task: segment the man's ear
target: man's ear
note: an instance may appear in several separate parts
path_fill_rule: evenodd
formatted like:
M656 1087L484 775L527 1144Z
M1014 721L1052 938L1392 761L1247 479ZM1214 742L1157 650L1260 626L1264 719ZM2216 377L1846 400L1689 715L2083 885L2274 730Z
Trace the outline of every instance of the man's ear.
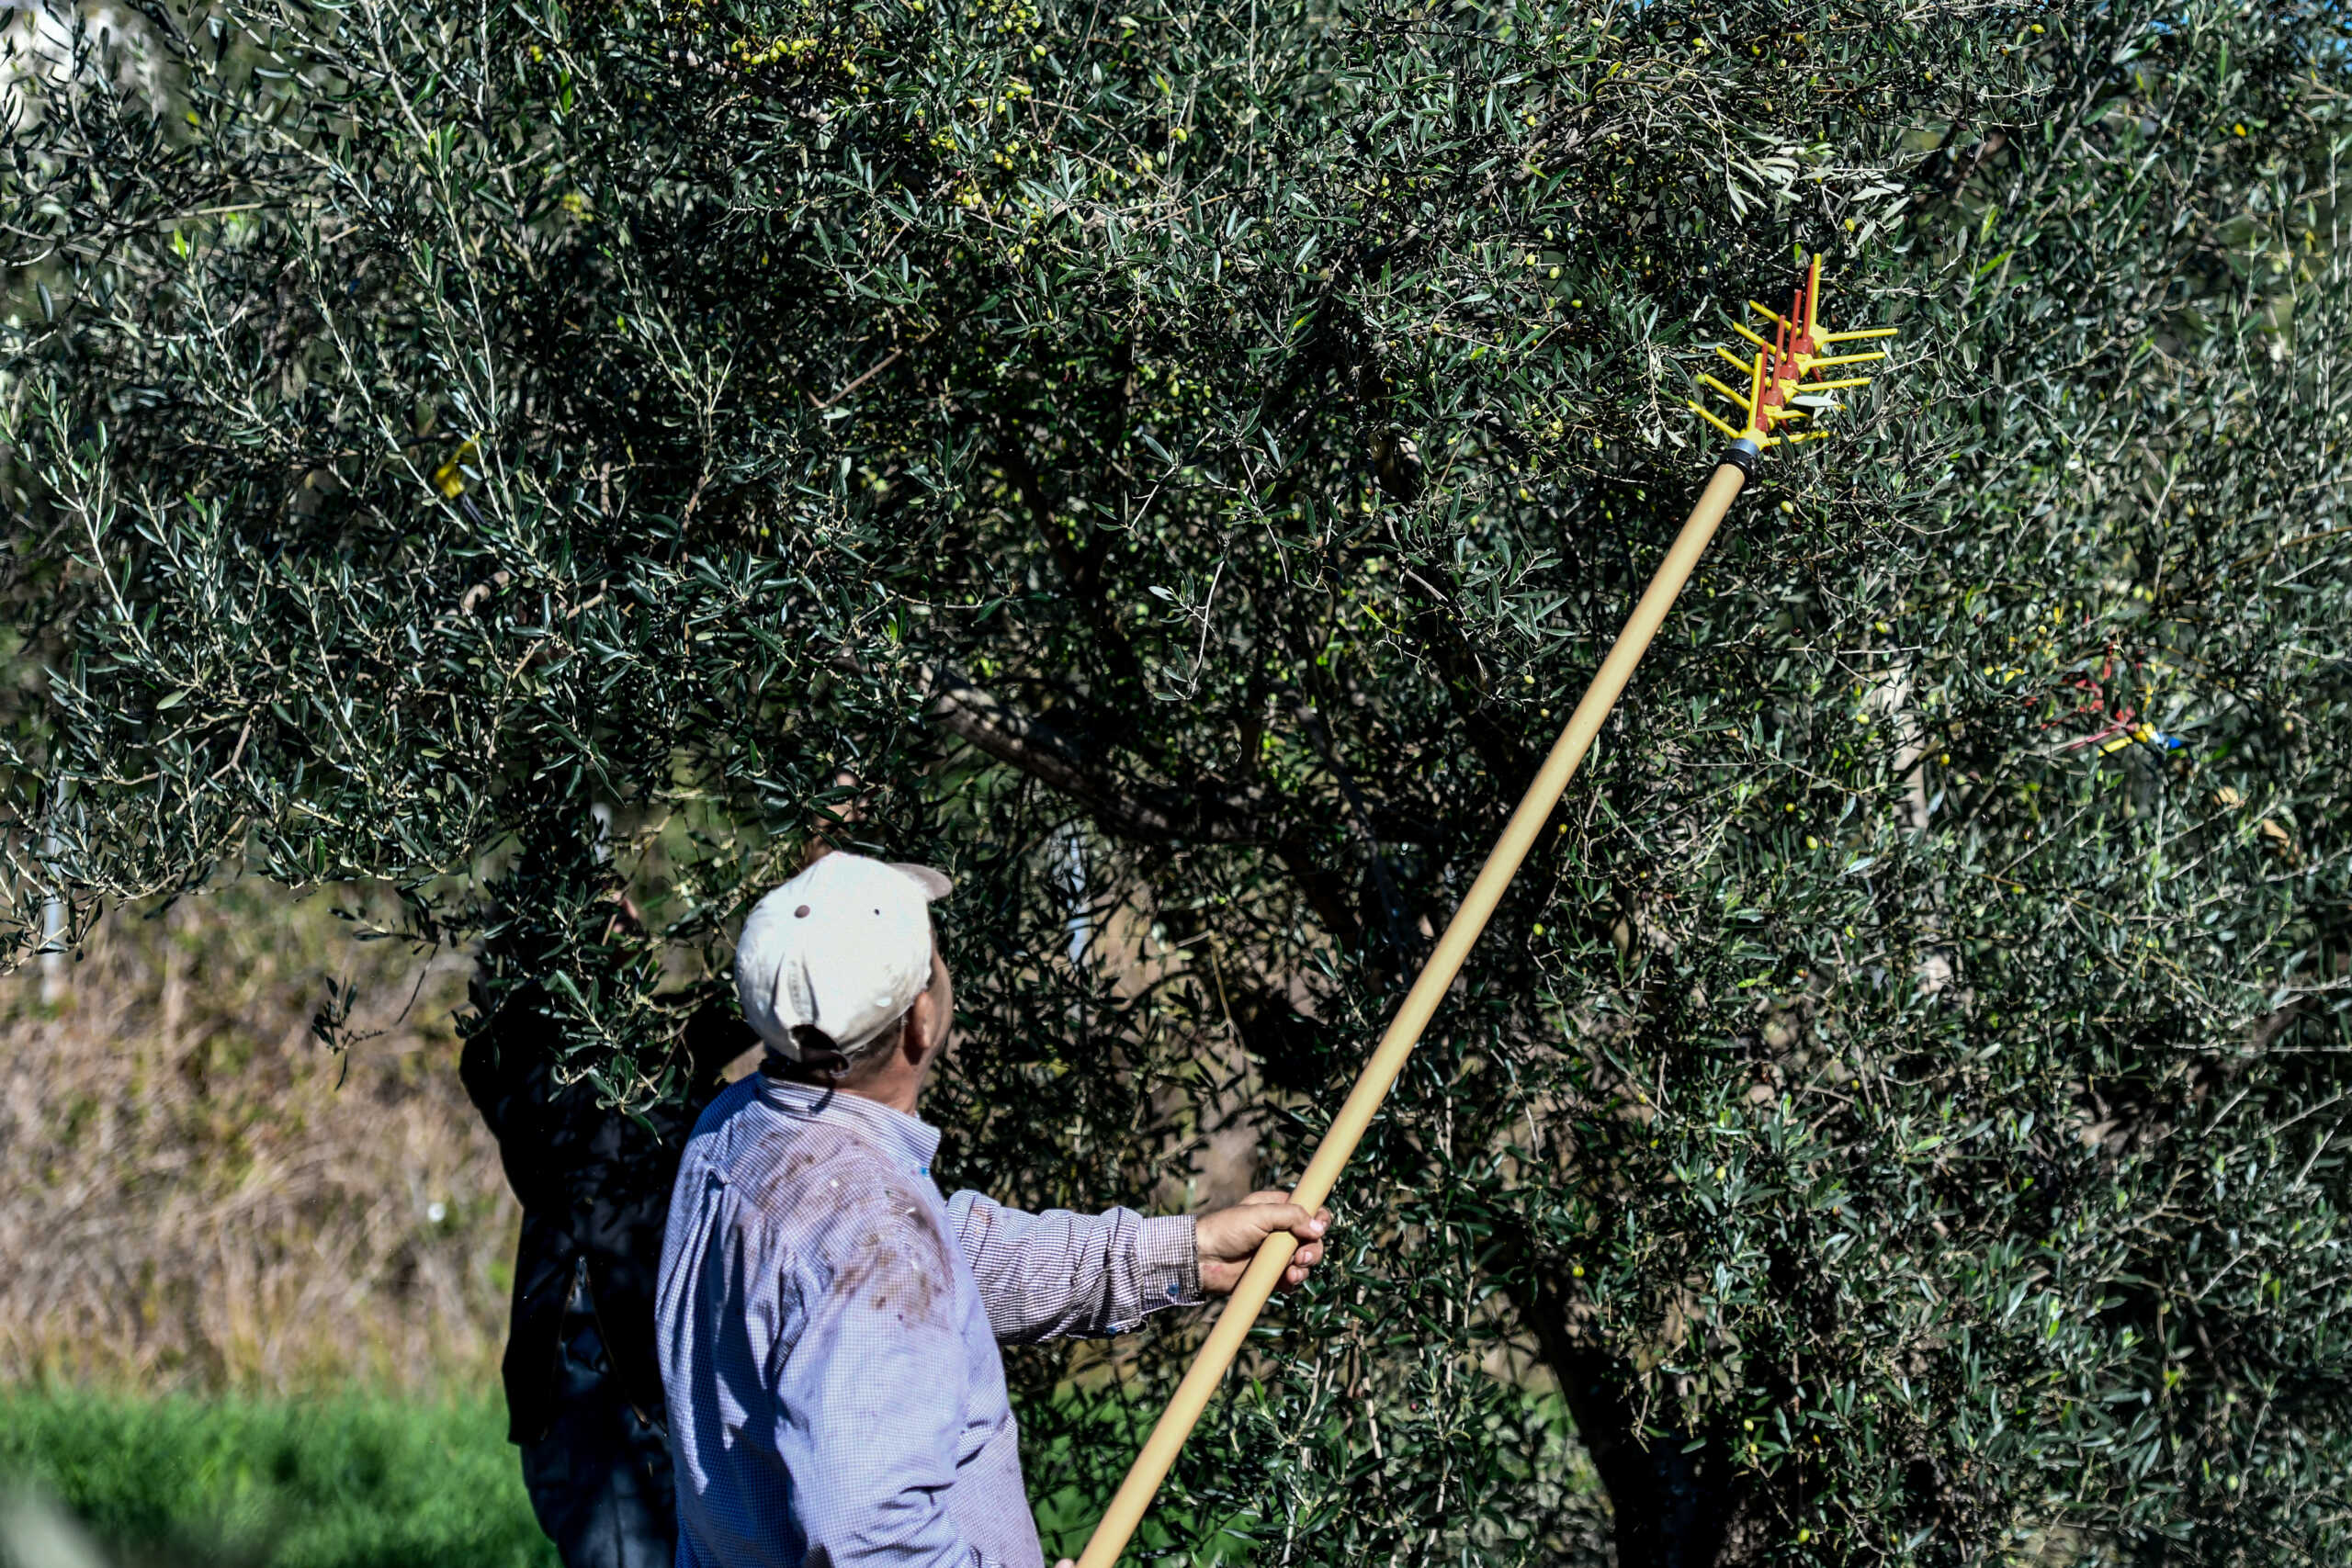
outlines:
M927 988L915 998L907 1015L900 1039L900 1048L909 1065L920 1065L929 1049L936 1024L936 1004L933 989Z

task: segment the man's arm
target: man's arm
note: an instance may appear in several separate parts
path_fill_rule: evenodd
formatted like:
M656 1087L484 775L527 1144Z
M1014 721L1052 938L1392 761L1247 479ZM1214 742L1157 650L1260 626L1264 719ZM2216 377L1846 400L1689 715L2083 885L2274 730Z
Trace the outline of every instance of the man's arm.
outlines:
M954 1480L969 1372L968 1350L951 1316L953 1277L944 1240L926 1225L892 1213L876 1224L845 1214L833 1234L845 1238L829 1286L808 1299L802 1329L777 1371L776 1449L791 1489L791 1511L805 1534L804 1558L842 1568L989 1568L957 1529L944 1504Z
M1190 1216L1147 1217L1122 1207L1091 1216L1059 1210L1033 1214L1003 1206L968 1190L953 1194L947 1206L951 1229L974 1273L991 1329L1001 1342L1032 1343L1069 1335L1121 1333L1152 1311L1201 1300L1195 1223Z

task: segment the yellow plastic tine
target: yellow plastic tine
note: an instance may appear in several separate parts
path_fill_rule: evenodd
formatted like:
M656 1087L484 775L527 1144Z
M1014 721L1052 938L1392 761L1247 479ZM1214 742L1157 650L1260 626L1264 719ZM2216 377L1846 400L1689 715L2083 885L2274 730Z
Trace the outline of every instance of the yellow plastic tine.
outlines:
M1804 391L1810 392L1865 386L1870 385L1872 378L1856 377L1805 383L1803 388Z
M1815 367L1869 362L1885 359L1887 355L1885 351L1872 351L1855 355L1813 358L1810 363Z
M1826 344L1895 336L1899 329L1890 328L1865 329L1822 334L1818 341Z
M1802 407L1791 406L1784 406L1773 411L1773 418L1777 421L1807 418L1813 411Z
M1808 441L1831 438L1835 433L1824 430L1814 430L1793 434L1780 439L1792 444Z
M1809 268L1805 295L1805 320L1802 324L1802 331L1809 334L1816 328L1820 313L1821 289L1820 286L1823 259L1817 251L1812 258Z
M1694 400L1686 400L1687 404L1692 411L1697 412L1728 438L1736 440L1740 438L1740 432L1735 429L1710 410Z
M1747 301L1747 306L1779 326L1789 326L1787 321L1781 315L1753 299Z
M1736 367L1743 377L1750 376L1752 369L1751 361L1734 355L1727 349L1719 344L1714 347L1717 355L1730 364Z
M1770 343L1747 328L1743 324L1735 322L1732 329L1741 336L1755 344L1760 349L1769 349L1773 346Z
M1744 411L1752 412L1752 405L1747 397L1708 373L1701 372L1697 378L1726 396Z

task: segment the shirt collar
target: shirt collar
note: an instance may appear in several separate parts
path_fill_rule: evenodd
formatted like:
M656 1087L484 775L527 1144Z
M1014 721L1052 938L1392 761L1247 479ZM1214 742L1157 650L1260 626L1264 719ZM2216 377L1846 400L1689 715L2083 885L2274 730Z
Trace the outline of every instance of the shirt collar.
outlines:
M865 1138L916 1176L929 1178L941 1132L922 1121L864 1097L823 1087L781 1079L759 1073L759 1093L766 1101L786 1112L845 1128Z

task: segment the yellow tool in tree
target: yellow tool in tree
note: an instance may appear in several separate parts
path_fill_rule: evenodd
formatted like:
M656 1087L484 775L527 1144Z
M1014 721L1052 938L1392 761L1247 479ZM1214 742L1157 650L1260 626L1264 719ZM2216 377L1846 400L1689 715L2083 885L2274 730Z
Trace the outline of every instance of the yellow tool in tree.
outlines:
M1807 381L1819 369L1884 358L1883 351L1825 356L1820 351L1842 342L1892 336L1894 328L1824 333L1816 325L1821 261L1815 256L1786 317L1750 303L1778 328L1771 342L1736 323L1734 330L1756 346L1749 361L1717 349L1744 373L1740 389L1703 373L1700 378L1730 400L1745 417L1737 428L1694 400L1690 405L1731 440L1699 500L1464 898L1289 1198L1310 1212L1321 1206L1587 752L1726 511L1770 446L1824 437L1816 428L1776 434L1782 423L1815 419L1827 405L1796 406L1796 397L1866 384L1864 377ZM1079 1558L1079 1568L1113 1568L1285 1269L1298 1244L1287 1232L1262 1243Z

